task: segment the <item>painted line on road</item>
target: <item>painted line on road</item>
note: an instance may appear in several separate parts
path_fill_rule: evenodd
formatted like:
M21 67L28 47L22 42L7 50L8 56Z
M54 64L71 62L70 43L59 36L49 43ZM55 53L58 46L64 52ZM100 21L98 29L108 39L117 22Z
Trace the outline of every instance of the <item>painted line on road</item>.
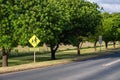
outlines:
M120 62L120 59L116 60L112 62L105 64L102 65L104 66L110 66L116 63Z

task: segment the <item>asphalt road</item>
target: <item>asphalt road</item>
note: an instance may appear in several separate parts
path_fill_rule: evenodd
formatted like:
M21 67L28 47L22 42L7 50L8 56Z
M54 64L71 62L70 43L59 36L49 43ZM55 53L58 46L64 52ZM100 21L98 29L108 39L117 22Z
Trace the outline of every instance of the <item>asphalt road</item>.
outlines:
M116 52L116 53L108 55L101 57L99 57L83 61L79 61L67 64L62 65L58 65L45 68L41 68L27 71L16 72L7 74L1 74L0 76L0 80L120 80L120 52Z

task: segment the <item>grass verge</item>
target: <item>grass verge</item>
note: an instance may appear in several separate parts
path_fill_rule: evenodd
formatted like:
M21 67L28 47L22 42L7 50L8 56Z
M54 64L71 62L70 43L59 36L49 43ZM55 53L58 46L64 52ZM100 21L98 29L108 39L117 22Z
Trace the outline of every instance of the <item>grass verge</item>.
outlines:
M46 67L60 64L64 64L76 61L87 60L91 58L104 55L112 53L118 51L120 51L119 49L109 49L111 50L103 51L100 53L101 52L97 52L90 54L89 53L85 55L86 54L83 55L70 58L62 59L58 60L54 60L42 62L31 63L19 65L7 67L1 67L0 70L0 74L14 72L26 70L38 68Z

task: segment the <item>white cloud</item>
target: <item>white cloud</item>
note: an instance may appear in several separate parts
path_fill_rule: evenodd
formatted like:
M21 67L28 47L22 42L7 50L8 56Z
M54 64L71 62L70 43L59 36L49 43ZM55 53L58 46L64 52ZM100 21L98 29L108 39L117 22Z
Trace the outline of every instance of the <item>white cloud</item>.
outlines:
M88 0L88 1L97 3L99 6L104 8L104 11L111 12L109 13L116 12L120 12L120 0Z
M114 12L120 12L120 5L116 4L98 4L105 9L103 10L109 12L111 13Z

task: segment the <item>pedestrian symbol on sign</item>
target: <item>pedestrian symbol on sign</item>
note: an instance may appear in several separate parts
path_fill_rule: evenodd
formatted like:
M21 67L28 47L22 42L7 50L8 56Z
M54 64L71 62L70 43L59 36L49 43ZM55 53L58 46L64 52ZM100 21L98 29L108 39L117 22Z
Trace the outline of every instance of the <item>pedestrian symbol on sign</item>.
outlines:
M36 43L37 41L36 36L33 40L32 38L32 43Z

